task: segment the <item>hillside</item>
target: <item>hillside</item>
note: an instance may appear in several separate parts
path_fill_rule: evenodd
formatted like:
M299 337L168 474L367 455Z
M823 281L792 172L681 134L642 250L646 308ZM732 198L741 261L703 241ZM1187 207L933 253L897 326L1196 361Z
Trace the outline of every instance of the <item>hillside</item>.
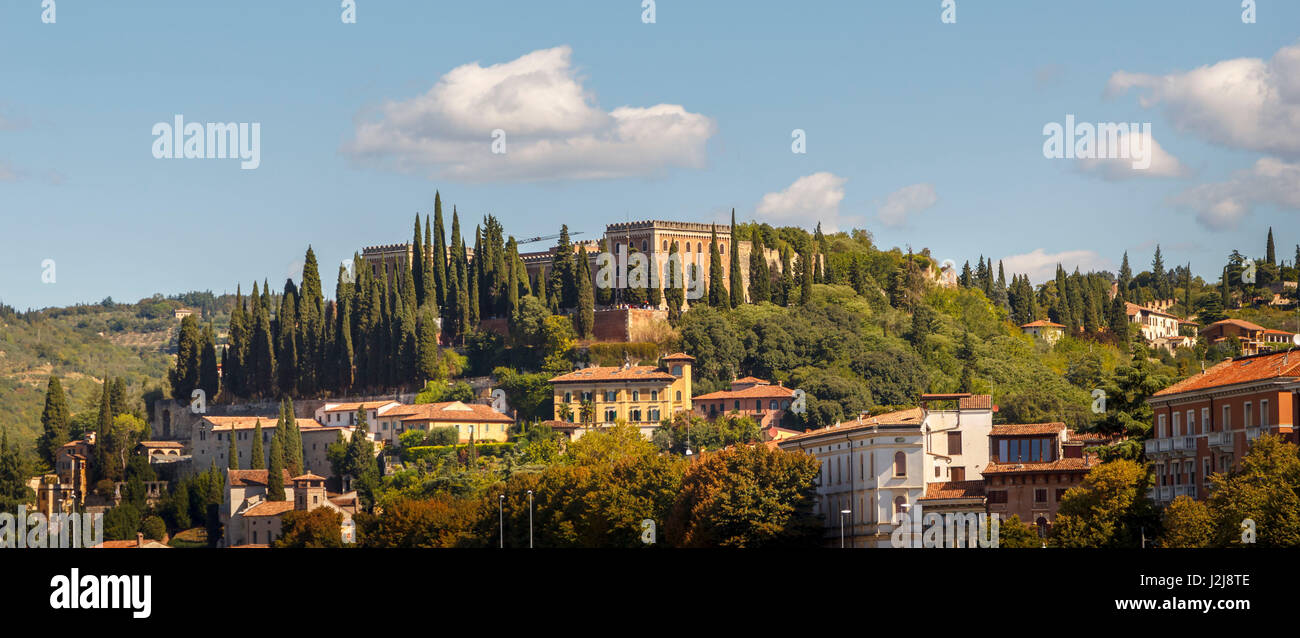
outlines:
M132 397L148 389L162 387L172 358L167 351L173 347L176 323L173 312L180 302L156 297L134 304L117 304L108 299L102 303L19 313L8 307L0 307L0 427L22 446L29 446L40 431L40 418L47 381L51 374L59 376L69 397L69 406L74 414L96 408L104 375L125 378Z

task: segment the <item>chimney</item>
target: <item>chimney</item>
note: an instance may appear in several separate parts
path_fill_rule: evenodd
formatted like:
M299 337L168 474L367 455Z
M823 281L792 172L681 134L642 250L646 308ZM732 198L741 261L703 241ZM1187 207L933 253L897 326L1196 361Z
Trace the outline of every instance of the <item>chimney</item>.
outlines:
M144 538L142 532L137 532L137 536L136 540L137 544L137 548L144 548Z

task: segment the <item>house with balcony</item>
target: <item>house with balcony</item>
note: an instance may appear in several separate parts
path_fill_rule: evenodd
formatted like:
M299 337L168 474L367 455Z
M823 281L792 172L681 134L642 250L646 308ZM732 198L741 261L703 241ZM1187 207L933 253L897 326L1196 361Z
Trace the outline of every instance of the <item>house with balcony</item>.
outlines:
M1130 322L1138 328L1146 341L1151 342L1172 337L1177 337L1180 333L1180 319L1162 309L1149 306L1141 306L1126 301L1126 313Z
M1300 352L1280 351L1240 357L1222 362L1199 374L1172 385L1152 395L1148 400L1154 411L1152 437L1144 443L1145 456L1154 463L1157 481L1150 496L1158 503L1166 504L1183 494L1199 500L1206 498L1212 474L1233 470L1248 450L1251 442L1265 434L1277 434L1296 442L1295 425L1300 418Z
M630 361L621 366L591 366L566 373L548 380L553 388L554 422L576 424L565 429L571 438L577 439L589 428L610 427L620 420L633 425L648 439L659 424L677 412L692 410L691 383L691 367L695 359L683 352L663 357L659 366L635 365ZM584 420L584 408L589 411Z
M1213 345L1235 338L1240 344L1242 354L1247 356L1267 352L1284 350L1293 346L1294 333L1280 330L1268 329L1251 322L1239 319L1227 319L1207 325L1202 333L1209 344Z
M913 520L920 521L926 512L984 512L982 491L971 483L980 481L989 459L988 435L992 425L993 407L989 395L934 394L921 396L920 407L872 416L864 414L847 421L772 442L782 450L803 452L816 458L822 468L818 479L816 512L824 517L826 545L839 546L840 526L844 525L846 544L853 547L891 547L891 534L905 512Z
M734 414L752 417L764 431L780 424L786 412L790 407L795 395L793 390L785 387L780 383L772 384L771 382L750 376L737 379L730 384L730 389L699 395L691 399L696 415L710 419L723 415Z

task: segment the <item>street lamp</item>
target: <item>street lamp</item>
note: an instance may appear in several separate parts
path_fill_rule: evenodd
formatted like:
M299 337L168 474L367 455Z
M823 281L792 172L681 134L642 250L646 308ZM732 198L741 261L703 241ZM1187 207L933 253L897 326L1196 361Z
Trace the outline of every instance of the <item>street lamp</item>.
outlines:
M533 548L533 491L528 489L527 493L529 498L529 548Z
M847 509L843 510L840 510L841 536L841 548L845 548L845 516L851 514L851 510Z
M504 495L499 495L499 524L500 536L499 547L504 548L504 537L503 514Z

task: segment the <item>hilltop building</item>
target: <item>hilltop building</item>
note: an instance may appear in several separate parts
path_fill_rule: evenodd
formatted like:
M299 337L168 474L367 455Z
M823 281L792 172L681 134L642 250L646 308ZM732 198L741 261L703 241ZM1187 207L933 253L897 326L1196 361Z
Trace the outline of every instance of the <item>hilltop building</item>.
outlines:
M608 427L621 420L636 426L647 439L664 418L669 418L678 411L690 411L692 407L691 388L691 370L694 358L682 352L662 357L660 366L634 365L630 362L614 367L593 366L577 370L549 379L554 391L555 422L575 424L574 428L556 428L569 433L575 439L581 436L588 427ZM593 418L583 427L582 404L590 402Z
M692 402L696 415L712 419L720 415L736 414L753 417L762 429L766 430L780 424L795 397L795 391L778 383L774 385L768 381L752 377L745 377L731 382L729 390L718 391L693 397Z

